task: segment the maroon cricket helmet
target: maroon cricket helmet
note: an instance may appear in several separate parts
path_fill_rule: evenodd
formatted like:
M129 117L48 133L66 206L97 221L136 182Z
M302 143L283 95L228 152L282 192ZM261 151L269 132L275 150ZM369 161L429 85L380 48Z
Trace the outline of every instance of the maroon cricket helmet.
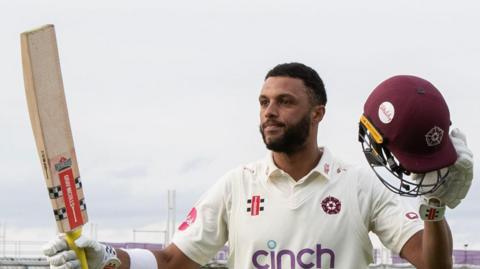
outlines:
M360 124L360 142L368 141L369 145L362 145L368 160L372 167L377 166L385 166L399 178L403 180L403 175L413 173L426 173L450 166L456 161L457 155L449 136L449 128L451 124L448 106L440 92L428 81L418 77L406 75L398 75L385 80L374 89L366 101ZM372 159L376 164L372 165Z
M451 124L448 106L440 92L429 81L414 76L400 75L387 79L375 88L368 98L364 106L364 114L384 137L386 146L394 155L406 170L416 173L423 173L450 166L456 161L457 155L449 136L449 128Z

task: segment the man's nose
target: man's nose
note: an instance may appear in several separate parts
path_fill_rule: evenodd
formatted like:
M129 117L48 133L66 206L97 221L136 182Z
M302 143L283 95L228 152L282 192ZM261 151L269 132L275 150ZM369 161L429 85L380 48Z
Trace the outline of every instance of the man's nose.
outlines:
M268 118L274 117L278 116L278 109L277 105L273 102L272 102L265 108L264 112L264 116Z

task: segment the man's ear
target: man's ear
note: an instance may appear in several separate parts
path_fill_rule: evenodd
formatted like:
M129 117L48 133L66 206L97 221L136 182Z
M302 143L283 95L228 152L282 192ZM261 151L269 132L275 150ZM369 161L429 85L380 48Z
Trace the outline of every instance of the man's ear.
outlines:
M311 112L312 118L312 122L318 123L322 120L324 116L326 111L325 109L325 105L315 105L312 109L312 114Z

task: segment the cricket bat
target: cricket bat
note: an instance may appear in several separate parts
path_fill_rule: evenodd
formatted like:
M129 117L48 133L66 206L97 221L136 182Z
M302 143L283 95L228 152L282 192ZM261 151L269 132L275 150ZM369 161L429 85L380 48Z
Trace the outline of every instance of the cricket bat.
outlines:
M64 233L70 248L74 250L81 263L81 269L88 269L84 250L76 247L74 241L81 235L82 227L88 220L84 197L68 114L60 66L54 25L47 25L40 28L22 33L21 38L21 48L24 80L29 113L38 153L58 229L59 233Z

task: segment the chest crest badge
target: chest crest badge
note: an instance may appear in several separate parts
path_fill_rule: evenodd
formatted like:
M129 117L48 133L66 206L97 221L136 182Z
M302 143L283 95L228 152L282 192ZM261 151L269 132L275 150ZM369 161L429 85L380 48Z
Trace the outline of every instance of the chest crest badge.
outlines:
M321 205L324 212L330 215L337 214L341 211L341 204L340 200L332 196L329 196L322 200Z

